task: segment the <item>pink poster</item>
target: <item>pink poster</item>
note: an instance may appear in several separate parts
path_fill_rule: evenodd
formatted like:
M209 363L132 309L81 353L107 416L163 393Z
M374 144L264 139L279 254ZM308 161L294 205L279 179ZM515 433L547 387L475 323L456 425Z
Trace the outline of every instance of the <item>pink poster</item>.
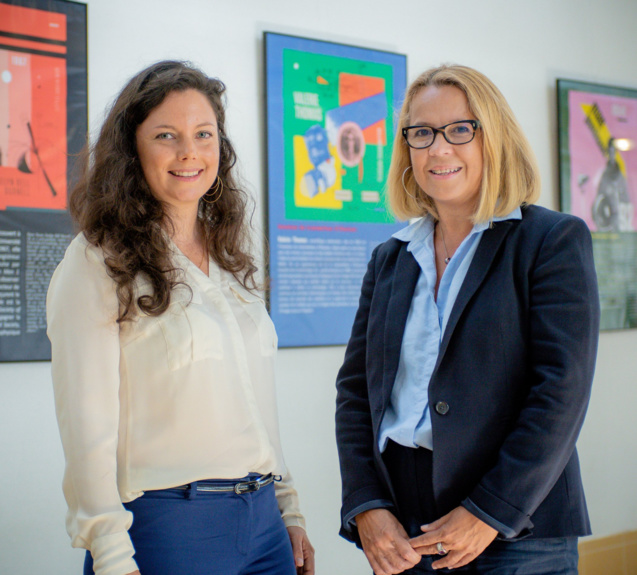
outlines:
M604 232L628 232L637 230L637 133L637 100L632 98L591 92L583 92L572 90L568 95L569 122L568 141L570 160L570 211L586 221L591 231Z
M560 193L562 209L583 219L591 231L601 309L600 330L637 328L637 90L561 79L557 81L560 148Z

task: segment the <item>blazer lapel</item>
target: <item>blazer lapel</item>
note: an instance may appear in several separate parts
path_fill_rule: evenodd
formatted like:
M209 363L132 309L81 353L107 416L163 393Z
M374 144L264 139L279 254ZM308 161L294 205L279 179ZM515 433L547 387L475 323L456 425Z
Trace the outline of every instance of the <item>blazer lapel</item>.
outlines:
M398 255L387 308L384 335L384 365L382 397L383 412L388 403L395 380L398 367L403 336L408 315L418 278L421 270L417 262L411 253L407 251L406 242L401 248Z
M442 340L433 374L437 371L459 319L476 291L484 280L493 262L493 258L511 227L512 220L506 220L495 223L493 228L485 230L453 307Z

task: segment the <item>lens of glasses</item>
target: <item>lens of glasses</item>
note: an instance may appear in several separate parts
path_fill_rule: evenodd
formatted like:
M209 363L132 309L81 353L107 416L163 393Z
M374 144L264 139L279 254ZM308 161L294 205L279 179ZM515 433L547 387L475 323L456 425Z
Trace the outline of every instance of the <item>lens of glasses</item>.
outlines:
M456 145L469 143L473 139L477 125L470 121L461 121L449 124L440 129L433 128L428 126L415 126L407 128L404 132L409 145L414 148L426 148L432 145L438 132L442 132L447 142Z
M434 130L430 127L423 126L421 127L412 127L407 130L407 140L409 145L416 148L422 148L430 146L433 142L435 134Z
M453 144L462 144L467 143L472 140L474 133L474 129L471 123L467 122L458 122L446 126L445 131L445 137L447 141Z

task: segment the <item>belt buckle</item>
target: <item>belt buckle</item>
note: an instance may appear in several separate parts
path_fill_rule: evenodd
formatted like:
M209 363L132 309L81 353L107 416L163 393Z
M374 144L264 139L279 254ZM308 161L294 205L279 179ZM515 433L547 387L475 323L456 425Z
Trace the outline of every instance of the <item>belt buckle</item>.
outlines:
M237 495L239 495L251 492L257 491L260 489L261 485L258 480L252 480L254 481L243 482L235 484L234 490Z

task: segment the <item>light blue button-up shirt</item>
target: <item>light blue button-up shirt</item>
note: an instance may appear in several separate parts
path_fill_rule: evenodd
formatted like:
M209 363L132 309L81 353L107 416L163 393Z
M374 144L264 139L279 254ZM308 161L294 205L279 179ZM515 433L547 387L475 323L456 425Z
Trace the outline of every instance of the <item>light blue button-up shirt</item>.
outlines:
M407 250L412 253L421 269L406 322L397 373L389 404L381 422L379 438L379 447L382 453L386 447L388 439L407 447L423 447L433 450L431 417L428 402L428 387L438 356L440 346L450 314L484 231L489 227L489 223L476 224L453 255L445 269L435 299L436 272L434 242L434 221L429 217L425 217L396 233L393 237L408 242ZM506 216L492 220L522 219L521 209L517 208Z

